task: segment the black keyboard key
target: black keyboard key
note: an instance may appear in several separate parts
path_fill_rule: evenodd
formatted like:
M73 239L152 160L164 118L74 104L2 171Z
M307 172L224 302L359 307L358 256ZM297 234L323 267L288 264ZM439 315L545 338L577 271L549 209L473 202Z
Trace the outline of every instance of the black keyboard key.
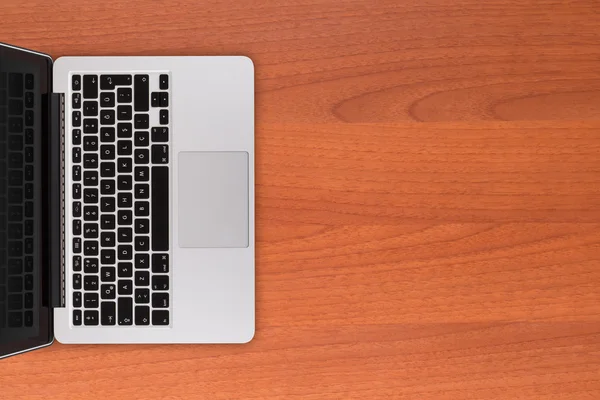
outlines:
M115 158L115 145L109 144L105 145L102 145L100 149L100 155L101 159L106 160L114 160Z
M102 90L113 90L117 86L129 86L132 84L132 80L131 75L101 75L100 80L101 84L100 85Z
M84 260L84 272L87 274L94 274L98 273L99 269L99 260L98 258L94 258L86 257Z
M150 198L150 188L148 184L136 184L134 187L135 198L141 200Z
M136 289L135 292L135 300L136 304L149 304L150 302L150 293L149 289Z
M118 196L118 204L120 208L128 208L132 207L132 194L128 192L123 192L125 193L119 193ZM131 224L131 221L129 220L127 224Z
M85 276L84 279L84 290L89 291L94 291L98 290L99 286L98 277L96 276Z
M73 274L73 289L76 290L81 290L82 286L82 275L80 274Z
M132 113L132 108L133 107L124 105L122 106L118 106L117 111L117 119L120 121L129 121L132 119L133 111Z
M135 228L135 233L138 234L149 234L150 232L150 220L148 219L136 219L134 224Z
M147 236L136 236L135 241L135 250L138 252L142 252L149 251L150 247L150 238Z
M155 142L168 142L169 138L168 139L169 133L169 128L167 127L156 127L152 128L152 141Z
M169 271L169 255L167 254L156 254L156 253L152 255L152 272L155 273L168 273Z
M19 73L8 73L8 92L10 97L23 97L23 74Z
M34 159L34 148L32 147L26 147L25 150L25 161L28 163L33 163ZM16 154L18 154L17 152Z
M102 267L101 270L100 275L102 282L115 282L116 278L116 271L115 267L110 266L112 267Z
M98 116L98 102L96 101L85 101L83 104L83 115L87 117L88 116L94 116L92 117Z
M165 326L169 325L169 311L167 310L153 310L152 313L152 325L159 326Z
M135 140L135 146L140 147L145 147L149 146L150 142L150 136L148 132L146 131L140 131L135 133L135 137L134 142Z
M78 254L80 254L82 250L81 238L73 238L73 253Z
M134 84L134 88L135 100L134 98L135 110L136 112L145 111L149 110L149 75L135 75Z
M152 163L155 164L167 164L169 161L169 152L168 145L153 145L151 149L152 149Z
M34 144L34 130L30 128L29 128L25 130L25 144L30 145ZM80 144L75 142L72 144ZM73 130L76 131L78 130Z
M79 111L73 111L72 116L72 123L74 127L80 127L81 125L81 112Z
M117 169L119 173L131 173L132 171L132 159L130 158L118 158L117 163Z
M115 216L111 214L103 214L101 218L101 229L115 229L116 222L115 221Z
M9 150L12 151L21 151L23 148L23 137L20 135L13 135L9 136Z
M81 100L81 94L79 93L74 93L72 99L72 108L75 109L80 109L82 101Z
M159 80L159 86L161 90L168 90L169 88L169 75L165 74L161 74Z
M134 177L136 182L148 182L150 179L150 174L149 167L136 167L134 171Z
M73 271L78 272L80 272L82 269L82 260L81 256L74 256L73 259Z
M35 119L35 115L32 110L27 110L25 113L25 126L31 127L34 125Z
M169 294L167 293L153 293L152 296L152 307L155 308L168 308L169 306Z
M28 181L33 181L34 179L34 167L31 165L27 165L25 168L25 180Z
M100 291L101 299L106 300L111 299L115 299L116 297L116 285L114 284L103 284Z
M85 136L83 141L83 145L84 151L89 152L94 152L98 150L98 141L96 136Z
M152 92L151 97L151 106L154 107L159 107L160 103L160 96L159 92Z
M152 222L152 251L169 251L169 177L168 175L169 171L167 167L152 167L152 214L151 218Z
M7 306L8 310L21 310L23 307L23 297L21 293L18 293L14 294L8 295L7 302Z
M117 136L120 138L131 138L133 133L133 128L131 123L119 123L117 126Z
M33 257L31 256L26 256L25 259L25 271L28 272L33 272Z
M130 297L120 297L118 300L118 321L119 325L132 325L133 321L133 299Z
M88 170L84 172L84 185L87 186L97 186L98 184L98 172L93 170Z
M121 243L131 243L133 240L133 235L132 228L124 227L120 227L117 232L118 236L118 241Z
M98 311L96 310L87 310L85 311L84 312L84 324L87 326L96 326L99 324L99 320Z
M12 312L8 313L8 327L12 328L16 328L24 326L23 325L23 313L19 311L17 312Z
M115 128L111 127L103 127L101 128L100 137L100 141L106 143L110 143L115 141Z
M148 254L136 254L135 257L135 265L136 269L147 269L149 268L150 260L150 255Z
M119 175L117 181L117 186L119 191L122 191L131 190L133 186L132 185L132 177L128 175Z
M24 110L24 105L22 100L18 99L10 99L8 103L8 114L11 115L22 115Z
M130 245L119 245L118 248L118 256L120 261L128 261L133 259L133 247Z
M117 154L120 156L127 156L132 154L132 144L131 140L119 140L117 143Z
M163 125L167 125L169 122L169 111L167 110L160 110L160 124Z
M33 93L31 92L27 92L25 95L25 107L28 108L33 108L35 105L35 98Z
M81 202L77 201L76 201L74 202L73 203L73 217L76 218L80 218L82 213L82 207Z
M119 88L117 91L117 98L119 103L131 103L132 101L132 89L130 88Z
M146 326L150 324L150 308L147 306L137 306L135 309L135 324L141 326Z
M98 133L98 120L94 118L85 118L83 121L83 129L84 133L94 134Z
M32 327L34 323L33 318L33 311L25 311L24 314L24 326L27 327Z
M8 168L13 169L19 169L23 168L24 160L23 155L20 153L12 153L12 152L8 154ZM1 175L5 175L6 171L6 165L3 163L0 164L0 169L2 173ZM30 147L26 148L29 149L33 149Z
M160 107L168 107L169 105L169 97L167 92L161 92L160 95Z
M86 221L97 221L99 216L98 206L84 206L84 210L83 214L85 222Z
M134 153L134 157L136 165L137 164L148 164L150 160L149 159L150 155L149 154L149 150L147 149L136 149Z
M27 275L25 275L24 284L24 289L28 291L30 291L34 289L34 280L33 275L29 274Z
M73 149L72 158L72 162L75 163L80 163L81 161L81 149L80 147L76 147Z
M85 188L84 191L83 197L85 205L86 204L97 204L98 202L98 189L96 188Z
M133 281L131 280L119 280L118 283L118 294L121 295L131 295L133 292Z
M102 302L100 311L101 315L101 324L105 326L112 326L116 324L116 306L115 302Z
M23 190L20 188L10 187L8 190L8 202L11 204L21 204L23 201Z
M73 186L73 197L76 201L77 200L81 199L81 183L74 183Z
M115 264L116 260L116 254L115 250L111 249L103 249L101 252L101 263L104 265L111 265Z
M100 165L100 173L101 177L115 177L115 163L113 162L102 162Z
M98 96L98 79L96 75L84 75L83 80L83 95L84 99L96 99Z
M99 304L99 298L98 293L85 293L84 296L84 307L87 308L98 308Z
M102 92L100 96L100 106L104 108L110 108L115 106L115 94L111 92Z
M30 73L29 73L25 75L25 89L29 90L33 90L34 88L34 75Z
M86 169L94 169L98 167L98 158L97 154L92 153L90 154L84 154L83 160L83 164Z
M94 240L86 240L83 245L84 253L85 256L97 256L99 252L99 246L98 241Z
M81 326L82 322L82 311L80 310L74 310L73 313L73 325L76 326Z
M134 206L135 214L136 217L140 217L149 216L150 212L149 202L143 201L136 201Z
M25 192L24 190L25 198L28 199L33 199L34 195L33 184L29 183L28 182L25 186Z
M100 114L100 121L101 125L114 125L116 119L115 115L115 111L109 109L105 110L103 109Z
M81 145L81 130L79 129L74 129L72 133L72 139L73 145ZM32 142L27 144L31 144L33 143L33 139ZM27 136L26 134L26 138L27 140Z
M110 231L106 231L101 233L101 243L102 247L106 248L107 247L115 247L116 243L116 240L115 233Z
M82 305L82 293L78 291L74 291L76 292L73 292L73 306L77 308L81 307Z
M77 165L75 166L73 166L73 168L72 177L74 181L80 181L81 179L81 167Z
M135 114L134 127L136 129L148 129L149 127L149 115L147 114Z
M13 222L21 222L23 218L23 208L22 206L10 205L8 209L8 221Z
M98 224L91 222L93 223L83 224L83 236L87 239L98 239Z
M101 201L101 211L104 213L110 213L115 211L116 209L116 201L114 197L103 197Z
M118 277L121 278L131 278L133 275L133 266L131 262L119 262L118 265Z
M74 219L73 222L73 234L76 235L81 235L82 231L81 220L79 219Z
M149 272L143 271L136 271L135 276L135 282L136 286L141 287L146 287L150 285L150 276Z
M26 293L24 296L24 307L27 309L32 309L34 306L34 297L33 293Z
M15 293L22 292L23 290L23 281L22 277L18 276L13 276L15 277L9 277L8 280L8 292ZM149 285L144 285L147 286Z
M72 78L72 89L73 91L77 91L81 90L81 76L79 75L73 75Z
M114 195L115 193L115 181L110 179L104 179L100 181L101 194L104 195Z

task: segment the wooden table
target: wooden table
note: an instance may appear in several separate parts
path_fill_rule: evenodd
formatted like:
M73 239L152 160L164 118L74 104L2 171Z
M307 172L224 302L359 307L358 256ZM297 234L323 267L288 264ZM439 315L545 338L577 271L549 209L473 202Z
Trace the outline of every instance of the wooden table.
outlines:
M257 283L257 335L251 344L223 346L71 346L59 345L1 362L0 385L1 399L181 399L599 399L600 395L600 18L598 1L468 0L277 0L82 1L4 0L0 5L0 39L54 55L192 55L239 54L251 56L256 63Z

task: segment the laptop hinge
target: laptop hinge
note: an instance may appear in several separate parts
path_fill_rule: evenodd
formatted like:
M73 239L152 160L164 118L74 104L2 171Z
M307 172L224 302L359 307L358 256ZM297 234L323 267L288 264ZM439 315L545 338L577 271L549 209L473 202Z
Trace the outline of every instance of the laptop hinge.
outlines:
M65 231L64 218L64 142L65 125L64 110L64 94L55 93L51 94L51 103L50 162L50 211L49 253L51 269L51 285L52 307L63 307L65 303L65 266L64 251L65 247L64 236Z

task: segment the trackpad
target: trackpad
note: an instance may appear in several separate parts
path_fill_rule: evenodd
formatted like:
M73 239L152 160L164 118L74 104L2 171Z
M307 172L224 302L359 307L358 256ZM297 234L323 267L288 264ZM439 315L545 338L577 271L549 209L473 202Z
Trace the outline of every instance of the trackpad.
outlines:
M179 246L186 248L223 248L248 247L249 223L248 152L180 152L178 168L178 226Z

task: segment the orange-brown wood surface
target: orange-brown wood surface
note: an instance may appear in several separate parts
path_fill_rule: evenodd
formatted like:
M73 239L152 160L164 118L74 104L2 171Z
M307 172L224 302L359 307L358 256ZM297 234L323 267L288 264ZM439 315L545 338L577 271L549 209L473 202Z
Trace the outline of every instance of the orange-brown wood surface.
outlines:
M59 55L196 55L239 54L251 56L256 66L257 333L251 344L221 346L68 346L59 344L0 362L0 399L9 399L443 399L600 399L600 3L595 0L424 0L187 0L169 1L63 0L3 0L0 4L0 41Z

